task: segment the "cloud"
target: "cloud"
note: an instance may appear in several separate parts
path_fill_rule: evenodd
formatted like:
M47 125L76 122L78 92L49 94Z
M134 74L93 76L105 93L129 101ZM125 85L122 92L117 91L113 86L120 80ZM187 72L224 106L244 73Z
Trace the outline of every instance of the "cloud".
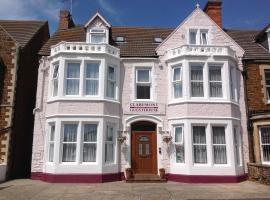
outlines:
M112 4L110 4L105 0L98 0L98 2L102 9L109 13L110 14L114 14L112 15L117 14L117 11L110 5Z
M41 19L39 18L45 19L49 19L55 21L58 19L59 8L61 7L61 1L57 2L54 0L1 0L0 13L0 19Z

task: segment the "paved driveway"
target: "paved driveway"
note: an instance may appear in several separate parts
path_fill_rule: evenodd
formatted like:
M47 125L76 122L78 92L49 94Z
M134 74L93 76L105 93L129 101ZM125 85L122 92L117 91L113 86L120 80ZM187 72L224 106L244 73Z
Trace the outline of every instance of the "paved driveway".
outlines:
M125 199L132 200L163 200L168 199L172 200L191 199L202 199L206 200L211 199L236 199L263 200L270 199L270 186L267 186L252 182L247 181L245 182L234 184L190 184L176 183L172 182L151 184L117 182L97 184L54 184L24 179L26 180L16 180L0 184L0 200L81 200L103 200L107 199L112 200L121 200Z

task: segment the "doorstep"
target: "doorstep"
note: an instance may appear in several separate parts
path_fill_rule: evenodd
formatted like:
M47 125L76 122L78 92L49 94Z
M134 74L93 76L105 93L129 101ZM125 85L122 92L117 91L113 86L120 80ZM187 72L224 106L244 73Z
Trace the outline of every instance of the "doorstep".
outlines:
M167 179L163 179L159 176L155 174L135 174L133 178L126 179L126 182L129 183L166 183L167 181Z

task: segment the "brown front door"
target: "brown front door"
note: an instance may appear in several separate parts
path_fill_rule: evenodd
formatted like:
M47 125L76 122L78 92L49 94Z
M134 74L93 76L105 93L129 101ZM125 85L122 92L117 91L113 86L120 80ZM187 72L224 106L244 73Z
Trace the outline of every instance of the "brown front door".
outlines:
M153 131L133 131L132 134L132 142L131 140L132 146L132 160L131 162L134 173L144 173L157 174L157 152L156 148L157 144L156 133Z

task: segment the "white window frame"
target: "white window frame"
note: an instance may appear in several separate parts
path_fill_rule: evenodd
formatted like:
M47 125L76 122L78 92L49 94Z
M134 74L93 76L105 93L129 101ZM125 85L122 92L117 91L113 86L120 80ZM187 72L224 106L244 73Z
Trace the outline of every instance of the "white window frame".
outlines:
M115 154L116 154L115 150L116 144L115 146L116 141L115 143L116 137L116 128L115 124L107 123L106 126L105 134L104 139L104 163L107 164L115 164L116 157ZM106 154L105 150L106 148L106 144L114 145L113 146L113 160L111 161L107 161L106 158ZM113 136L112 141L107 140L107 135L109 128L112 128L113 130Z
M208 138L207 129L207 125L205 124L193 124L191 125L192 135L192 152L193 164L198 166L199 165L208 165L209 160L208 149L208 144L207 139L208 141L207 136ZM196 146L205 146L206 148L206 162L204 163L195 163L194 148ZM193 131L193 127L205 127L205 144L203 143L194 143L193 140L194 135Z
M48 144L47 159L48 162L51 163L55 162L55 154L54 152L55 148L56 144L55 146L56 134L56 123L54 122L49 122L48 125L49 125L48 128L49 126L48 137ZM53 149L52 160L49 159L51 158L50 155L51 145L53 145ZM54 127L54 137L52 141L52 138L52 127Z
M112 99L114 99L115 100L117 95L117 91L115 90L117 89L116 85L117 87L116 83L117 85L116 80L116 67L112 65L108 65L107 68L106 84L106 97ZM108 94L109 90L108 85L109 83L113 83L114 85L114 96L112 97L111 98ZM113 78L115 79L109 79L109 68L113 68L114 70L114 76Z
M80 153L80 162L85 163L97 163L98 157L98 150L97 152L98 146L98 123L94 122L78 122L81 123L81 133L82 131L81 135L80 150L81 148ZM83 156L84 144L96 144L96 157L95 155L96 160L94 161L87 161L87 162L83 160ZM93 142L85 142L84 139L84 133L85 125L96 125L96 140L95 142L91 141Z
M197 45L206 46L210 44L209 39L209 30L207 29L201 28L197 28L193 27L195 28L190 28L188 32L188 44L191 45ZM191 44L191 33L195 33L195 44ZM203 44L203 36L205 33L206 44Z
M224 94L223 79L223 66L218 64L210 64L212 63L208 64L208 81L209 85L208 83L209 98L212 99L222 99L224 98ZM221 83L221 87L222 93L220 97L212 97L211 94L211 84L209 83ZM211 81L210 78L210 69L212 68L220 68L220 72L221 80L219 81Z
M219 125L211 124L211 130L212 146L212 155L213 165L228 165L228 154L227 141L226 126L227 125ZM215 163L214 152L214 147L217 146L225 146L226 158L226 163ZM214 144L213 137L214 139L214 135L213 128L216 128L214 127L219 127L224 128L224 134L225 140L225 144Z
M265 145L270 146L270 143L262 144L261 131L262 128L270 128L270 126L263 126L259 128L259 132L260 142L261 158L262 165L263 164L270 165L270 159L269 161L265 161L264 158L264 154L262 146Z
M65 86L64 89L64 96L70 97L74 96L75 97L81 96L81 87L82 89L81 80L81 75L83 70L82 67L82 61L67 61L65 65L65 70L64 85ZM67 80L79 80L79 89L78 94L71 94L73 95L67 94ZM78 64L79 64L79 77L77 78L67 78L68 64L71 64L69 63Z
M184 139L184 125L175 125L174 127L173 125L174 140L175 150L174 163L177 164L184 164L185 162L185 147L184 142L185 144ZM177 162L176 157L176 146L182 146L184 150L184 161L182 162ZM176 141L176 130L177 128L181 128L182 130L182 137L180 142L176 142L175 139Z
M107 34L105 29L103 28L93 28L91 29L90 29L89 33L90 37L89 41L91 42L89 43L96 44L102 44L107 43ZM104 37L104 41L100 43L93 43L92 40L92 35L99 35L99 36L103 35ZM96 31L98 32L95 32Z
M189 66L189 74L190 74L189 78L190 84L189 83L190 87L190 96L193 100L194 98L198 99L202 99L205 98L206 94L205 87L205 74L204 70L205 72L205 62L204 64L202 63L190 63ZM203 96L192 96L192 83L202 83L203 87ZM199 67L202 69L202 80L192 80L191 73L192 68L196 68Z
M172 99L179 99L183 98L183 77L182 79L183 75L183 69L182 65L174 65L176 66L172 66L172 74L171 78L172 84L172 90L171 88L172 94ZM182 89L182 93L180 97L175 97L175 92L174 94L175 89L174 88L176 84L181 84ZM174 76L175 72L176 69L180 69L180 79L178 80L174 80Z
M191 45L197 45L197 34L198 30L196 29L190 29L188 33L188 44ZM191 44L191 33L195 33L195 44Z
M151 78L152 74L152 68L150 67L135 67L135 99L138 101L151 101L152 99L152 76ZM137 96L137 86L149 86L150 90L150 98L148 99L138 99ZM138 71L141 70L148 70L149 72L149 82L139 82L138 79Z
M57 97L59 94L59 74L60 66L59 62L57 62L52 65L51 85L51 97ZM57 90L55 95L54 93L55 87L57 84ZM54 77L55 73L56 67L57 69L57 75L55 76Z
M266 77L266 73L269 73L270 75L270 69L264 69L265 84L266 97L269 104L270 100L270 92L268 95L268 90L266 89L270 88L270 85L267 85L267 81L268 79Z
M235 165L238 166L242 166L242 139L241 134L238 127L237 126L233 126L233 134L234 144L235 160Z
M96 97L100 95L100 85L101 83L100 78L100 74L101 66L100 68L101 64L100 61L85 61L84 63L83 70L80 71L84 71L84 77L83 75L84 81L83 79L84 84L83 89L83 94L88 97ZM94 95L86 94L86 84L87 80L94 80L98 81L98 90L96 95ZM96 78L87 78L86 76L87 66L88 64L92 64L92 63L100 65L98 67L98 77Z
M80 132L79 134L79 130L80 122L76 121L77 122L62 121L61 130L61 152L60 161L62 164L69 163L77 163L79 158L78 157L78 150L79 144L78 146L79 141L78 139ZM75 142L64 142L64 128L66 124L71 124L75 125L76 123L77 127L77 131L76 140ZM76 150L75 155L76 153L75 160L73 161L63 161L63 154L64 144L76 144Z
M202 30L201 28L200 33L200 45L208 45L209 43L208 30ZM203 44L203 34L205 34L206 44Z

